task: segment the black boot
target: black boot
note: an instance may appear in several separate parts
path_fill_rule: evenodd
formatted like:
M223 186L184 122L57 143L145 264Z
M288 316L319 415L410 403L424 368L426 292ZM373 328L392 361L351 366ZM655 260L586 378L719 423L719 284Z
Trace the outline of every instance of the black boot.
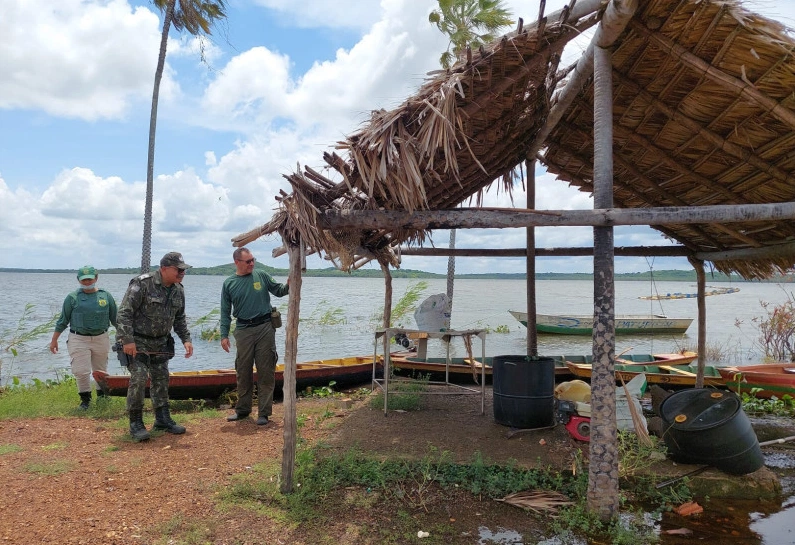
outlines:
M138 442L148 440L150 436L143 423L142 410L129 410L130 434L134 441Z
M79 410L87 410L89 407L91 399L91 392L90 391L86 392L78 392L81 399L81 403L78 407Z
M173 434L185 434L186 428L177 424L170 416L169 405L164 406L155 409L155 421L152 429L163 430Z

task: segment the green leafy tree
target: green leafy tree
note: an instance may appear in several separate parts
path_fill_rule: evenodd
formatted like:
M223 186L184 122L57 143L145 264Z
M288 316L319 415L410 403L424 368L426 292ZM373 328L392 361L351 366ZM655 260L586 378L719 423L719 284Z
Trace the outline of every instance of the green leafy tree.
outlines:
M473 49L492 42L500 29L513 23L510 11L504 7L501 0L437 0L439 9L433 10L429 16L429 22L436 25L439 30L450 38L448 49L441 55L440 63L445 69L449 69L455 61L464 55L468 46Z
M212 27L226 17L226 9L225 0L153 0L154 4L164 15L160 47L154 82L151 108L147 168L147 180L141 269L142 273L149 271L151 259L152 216L153 194L153 180L156 126L159 92L165 61L169 32L172 27L179 32L185 31L194 36L210 36Z

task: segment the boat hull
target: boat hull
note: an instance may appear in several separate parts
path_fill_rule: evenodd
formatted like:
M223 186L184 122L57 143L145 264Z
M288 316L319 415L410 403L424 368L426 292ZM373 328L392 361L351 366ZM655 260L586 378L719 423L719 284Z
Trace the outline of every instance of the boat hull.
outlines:
M447 380L453 383L471 383L480 381L481 371L481 358L476 358L473 366L468 358L452 358L446 371L445 358L417 358L413 352L398 352L390 355L392 369L399 375L429 377L430 380ZM686 352L682 354L624 354L617 361L629 364L657 364L678 365L687 364L695 360L697 356L695 352ZM589 355L553 355L554 366L555 377L556 381L568 380L575 377L568 364L590 365L593 358ZM492 358L487 356L485 370L486 382L490 383L492 379Z
M328 386L330 382L334 382L334 388L338 388L371 382L373 374L373 356L355 356L344 358L339 358L296 363L296 391L302 391L309 387L319 387ZM189 399L217 399L223 395L236 389L236 374L234 369L217 369L212 370L172 372L169 378L169 398L174 400ZM129 375L110 375L96 370L93 375L98 385L111 396L126 396L129 384ZM275 375L276 381L275 396L279 396L283 387L284 377L283 364L278 364ZM383 374L382 357L379 356L379 362L376 368L377 377ZM149 398L149 383L145 394Z
M726 381L728 388L739 394L748 393L761 398L767 398L788 396L795 397L795 362L785 364L766 364L720 368L719 371Z
M616 363L614 367L617 383L628 382L638 375L642 373L646 376L647 383L660 385L672 388L694 387L697 374L697 365L689 365L695 358L695 354L691 352L678 359L675 354L659 356L672 356L667 362L664 357L653 363ZM704 385L711 387L726 387L726 381L719 372L718 368L711 366L705 366L704 373ZM584 380L590 380L592 368L590 364L568 362L568 366L573 375ZM681 361L690 358L690 361Z
M652 333L661 334L684 334L694 320L690 318L671 318L655 315L616 315L614 321L617 335L646 334ZM594 318L588 315L555 315L537 314L536 330L540 333L570 335L592 335ZM523 325L527 326L527 312L509 311Z

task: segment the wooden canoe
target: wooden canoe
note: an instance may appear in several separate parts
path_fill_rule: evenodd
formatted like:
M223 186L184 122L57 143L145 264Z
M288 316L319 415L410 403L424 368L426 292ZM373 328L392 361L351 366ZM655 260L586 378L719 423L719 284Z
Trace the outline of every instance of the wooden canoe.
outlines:
M795 398L795 363L775 363L771 364L765 364L718 368L719 371L726 381L728 387L739 394L744 393L752 394L757 397L766 398L776 397L780 399L787 395Z
M616 315L614 321L617 335L640 334L684 334L692 322L693 318L672 318L662 315ZM594 319L593 315L558 315L536 314L536 330L540 333L572 335L592 335ZM526 327L527 323L527 313L509 310L510 314Z
M318 360L297 363L296 374L296 390L301 391L309 387L319 387L328 386L330 382L334 382L336 388L359 384L368 383L372 380L373 368L373 356L353 356L349 357ZM212 370L178 371L170 373L169 382L169 398L174 399L216 399L225 393L236 390L236 374L234 369L214 369ZM96 370L93 375L98 385L112 396L126 396L129 383L129 375L111 375ZM283 378L284 367L281 362L276 369L276 394L279 395L283 386ZM383 357L379 356L376 371L379 376L383 374ZM148 384L145 395L149 395Z
M390 355L392 369L398 374L402 375L429 376L433 380L445 380L445 358L417 358L414 352L397 352ZM669 365L686 364L695 360L698 355L694 352L686 352L682 354L624 354L616 361L628 364L665 364ZM480 357L471 362L468 358L452 358L448 369L449 381L455 383L474 382L473 373L480 379L482 363ZM554 355L549 357L553 358L555 365L555 374L556 380L567 380L575 376L566 363L572 363L590 366L593 357L589 355ZM487 382L491 382L492 368L492 358L487 356L485 373Z
M697 366L688 364L668 364L664 363L642 364L633 363L629 364L615 363L615 373L617 382L623 379L625 383L641 373L645 374L648 384L656 384L668 387L694 387L697 374ZM726 387L726 382L716 367L706 366L704 372L704 386ZM590 381L592 368L591 364L580 364L569 362L567 364L571 372L578 378Z

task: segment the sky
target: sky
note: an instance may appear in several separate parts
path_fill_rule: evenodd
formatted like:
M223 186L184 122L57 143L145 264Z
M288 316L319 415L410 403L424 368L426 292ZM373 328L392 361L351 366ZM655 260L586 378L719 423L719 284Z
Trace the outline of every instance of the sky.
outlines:
M204 43L172 31L160 93L156 140L152 251L153 264L167 251L180 251L191 266L212 266L232 262L231 238L269 221L277 205L274 196L291 188L283 176L303 166L322 167L322 153L362 126L373 109L391 109L416 92L447 47L447 40L427 19L435 0L228 0L227 17ZM161 13L145 0L3 0L0 35L0 268L76 269L87 263L99 268L140 266L149 124L153 81L160 41ZM538 167L536 209L591 209L590 195L569 188ZM522 248L526 242L524 229L480 230L457 230L457 248ZM537 247L592 246L592 228L537 228ZM461 257L456 260L456 273L525 272L525 259ZM616 258L616 273L691 267L684 258L640 258ZM645 227L616 227L616 246L670 245L659 233ZM751 9L795 28L795 2L759 0L745 4ZM593 272L592 258L538 258L537 272ZM288 257L271 258L272 249L282 244L276 234L247 245L259 260L274 267L288 268ZM403 256L402 268L445 273L447 257ZM537 1L503 0L514 16L530 21L538 17ZM506 193L487 193L484 206L512 206ZM449 231L434 231L431 238L436 246L447 247ZM572 62L588 43L583 39L566 49ZM313 255L307 263L310 268L327 268L331 263ZM546 13L561 9L565 0L546 0ZM520 186L514 192L514 202L521 207L527 200Z

